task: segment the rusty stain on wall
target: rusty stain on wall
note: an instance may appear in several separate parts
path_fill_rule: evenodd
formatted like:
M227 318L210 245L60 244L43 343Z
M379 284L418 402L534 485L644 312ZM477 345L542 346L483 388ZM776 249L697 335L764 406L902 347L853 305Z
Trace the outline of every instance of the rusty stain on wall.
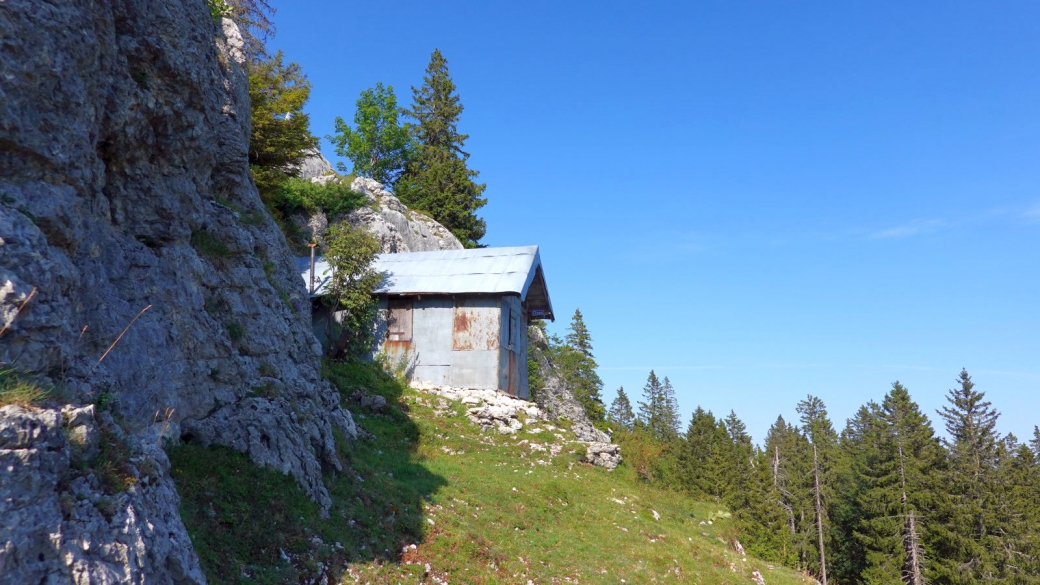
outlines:
M457 351L488 350L498 349L501 326L501 317L500 310L490 310L487 302L465 300L458 303L454 309L452 350Z
M411 341L396 341L386 340L383 344L381 349L388 359L391 364L406 363L409 361L409 354L411 350Z

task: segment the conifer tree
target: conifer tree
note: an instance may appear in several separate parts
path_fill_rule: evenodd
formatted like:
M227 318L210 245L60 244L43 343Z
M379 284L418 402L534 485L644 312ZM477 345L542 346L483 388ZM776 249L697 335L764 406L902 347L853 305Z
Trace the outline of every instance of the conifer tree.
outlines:
M639 411L638 420L639 425L647 430L650 435L660 440L673 440L678 434L678 410L674 390L666 377L663 383L652 370L643 391L643 400L638 402Z
M616 397L612 403L607 416L609 422L611 422L618 430L629 431L633 430L635 420L635 416L630 401L622 386L618 388Z
M563 344L559 349L556 359L557 368L565 379L574 396L582 406L590 420L597 421L604 420L605 410L601 395L602 382L596 370L598 366L592 352L592 340L580 311L576 309Z
M939 411L950 439L943 439L950 467L944 478L945 496L938 510L944 520L936 529L944 531L938 542L940 546L933 570L937 581L954 584L980 583L996 580L998 572L993 553L1002 546L1000 535L994 531L997 502L995 475L999 460L998 444L1000 438L995 428L999 413L992 409L984 394L974 389L974 384L966 369L958 377L958 387L950 390L947 397L948 404Z
M407 127L400 124L398 120L399 109L392 86L384 87L382 83L377 83L375 87L363 90L358 100L354 121L356 128L352 128L340 117L335 118L336 134L326 137L334 144L336 153L351 160L353 174L374 179L387 186L392 187L400 175L414 147ZM336 166L345 173L348 169L342 162Z
M801 416L802 429L810 443L812 452L812 482L813 510L817 543L817 567L820 583L824 585L828 584L826 555L827 523L825 503L828 485L826 476L831 463L830 456L837 441L837 436L828 418L825 404L818 398L810 395L798 405L797 410Z
M812 516L811 495L805 482L811 471L808 440L780 415L766 434L764 453L772 484L768 492L775 498L774 503L784 521L782 525L774 527L780 532L774 534L774 559L790 566L805 567L811 540L808 536L812 528L811 521Z
M396 186L396 194L407 206L426 213L446 227L468 248L477 247L486 230L486 222L475 213L488 202L482 195L487 185L474 182L480 172L469 169L466 163L470 155L462 150L469 135L459 133L457 126L463 109L456 87L449 74L446 60L439 50L434 50L421 88L413 88L413 105L405 114L416 121L414 135L418 143L418 149L406 166L403 176Z
M929 513L934 496L936 474L942 469L942 450L928 420L911 399L908 390L896 381L880 406L874 409L868 439L872 444L864 459L861 469L866 485L859 498L864 517L860 534L865 547L866 561L863 577L868 582L903 582L909 585L924 585L928 571L926 567L926 537L931 520Z
M731 442L724 423L715 419L714 415L698 406L692 415L678 457L678 463L685 489L693 494L721 499L727 491L728 468Z

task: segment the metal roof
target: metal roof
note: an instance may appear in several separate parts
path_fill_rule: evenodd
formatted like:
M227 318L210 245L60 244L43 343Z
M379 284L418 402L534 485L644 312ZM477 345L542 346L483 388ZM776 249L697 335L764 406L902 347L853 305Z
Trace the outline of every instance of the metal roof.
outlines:
M532 299L539 307L531 307L533 316L543 316L552 319L552 309L545 283L537 246L525 246L385 254L378 255L374 268L387 275L375 292L379 294L402 295L437 294L518 294L523 302L528 300L529 293L533 292ZM323 257L319 257L315 264L315 289L311 296L323 295L331 273ZM297 264L306 285L310 284L310 258L297 258ZM531 291L533 285L537 290Z

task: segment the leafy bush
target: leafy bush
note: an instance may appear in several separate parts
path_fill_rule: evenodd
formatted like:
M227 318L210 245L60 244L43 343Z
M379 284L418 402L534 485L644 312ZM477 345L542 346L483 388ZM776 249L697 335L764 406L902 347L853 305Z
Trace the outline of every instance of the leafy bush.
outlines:
M286 215L301 212L313 213L317 211L322 211L331 216L336 214L347 213L362 206L366 202L363 194L352 191L348 186L338 182L330 181L324 184L315 183L305 179L295 178L289 178L278 187L271 201L279 212Z
M369 349L374 341L373 324L377 314L377 302L373 292L386 275L372 268L381 245L373 235L362 229L356 228L345 222L331 225L326 234L325 258L333 270L332 276L325 299L337 311L343 311L342 330L329 332L329 338L334 340L329 349L330 357L342 357L359 356ZM335 321L330 319L327 323L330 328L335 328Z

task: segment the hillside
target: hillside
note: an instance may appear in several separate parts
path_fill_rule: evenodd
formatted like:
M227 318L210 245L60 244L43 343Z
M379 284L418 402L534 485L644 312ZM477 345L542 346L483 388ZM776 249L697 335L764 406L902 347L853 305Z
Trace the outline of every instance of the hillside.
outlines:
M584 449L570 431L544 422L530 422L514 436L482 431L465 417L468 406L405 387L368 364L326 365L326 374L340 390L360 426L375 436L340 449L346 470L326 480L333 499L330 518L321 520L317 508L290 478L251 465L244 457L225 448L184 445L171 450L172 472L183 501L182 514L210 582L431 583L752 583L756 569L769 585L812 582L796 573L736 554L731 546L733 526L719 507L645 485L624 465L611 472L580 462ZM368 389L368 398L360 398L359 387ZM373 395L387 399L385 409Z

